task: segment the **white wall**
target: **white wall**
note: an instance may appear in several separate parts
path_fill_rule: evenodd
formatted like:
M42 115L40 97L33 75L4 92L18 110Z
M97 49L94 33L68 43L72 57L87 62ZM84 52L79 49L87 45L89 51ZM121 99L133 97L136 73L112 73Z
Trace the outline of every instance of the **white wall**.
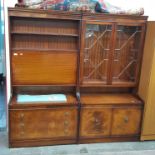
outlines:
M14 5L17 1L18 0L3 0L4 2L4 12L5 18L4 16L5 24L5 42L6 46L5 44L6 56L5 54L6 58L6 82L7 90L6 88L7 98L7 103L9 102L11 94L11 90L10 77L10 66L9 59L10 61L9 48L9 42L8 27L8 7L13 7Z
M7 71L6 69L7 86L7 104L9 101L9 99L11 95L10 78L10 66L9 59L10 61L9 54L9 46L8 29L8 14L7 7L13 7L17 1L18 0L4 0L5 16L5 31L6 39L5 37L6 47L6 63ZM140 6L144 7L145 14L143 14L149 16L149 20L154 21L155 21L155 8L154 10L153 0L107 0L107 1L112 3L113 4L120 6L125 6L123 7L130 6Z
M125 8L136 8L143 7L144 9L144 15L149 16L149 20L154 21L155 21L155 9L153 7L154 5L152 4L155 4L155 2L152 1L154 0L105 0L111 4L115 4L113 5Z

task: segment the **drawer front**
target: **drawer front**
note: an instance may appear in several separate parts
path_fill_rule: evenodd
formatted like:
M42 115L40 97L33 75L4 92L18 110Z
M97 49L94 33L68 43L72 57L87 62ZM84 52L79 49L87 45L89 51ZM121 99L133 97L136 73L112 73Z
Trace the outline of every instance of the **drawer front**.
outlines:
M114 109L113 112L113 116L112 129L112 133L110 134L115 135L136 135L140 133L140 129L141 119L142 109L137 107L138 108L130 108L126 109L124 108Z
M81 112L80 121L81 119L80 128L80 137L87 138L87 137L90 138L104 136L108 136L110 133L111 118L112 110L110 108L92 107L88 107L86 108L82 108Z
M63 138L74 138L76 137L77 129L77 109L75 108L58 108L60 109L54 108L56 109L52 109L24 110L10 110L10 137L11 140L33 139L46 138L52 138L56 139Z

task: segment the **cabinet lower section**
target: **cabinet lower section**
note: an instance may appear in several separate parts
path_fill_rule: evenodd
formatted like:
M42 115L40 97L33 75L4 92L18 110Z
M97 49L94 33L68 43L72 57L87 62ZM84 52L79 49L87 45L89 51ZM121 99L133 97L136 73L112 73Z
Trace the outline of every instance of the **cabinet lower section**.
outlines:
M143 109L143 105L140 100L134 100L129 96L132 102L133 103L120 103L123 99L122 95L122 100L116 103L114 97L111 98L111 103L106 103L104 102L99 104L99 98L94 96L96 103L86 104L88 103L81 103L81 106L74 104L64 106L64 105L49 105L34 104L36 105L28 104L24 105L16 104L10 104L9 109L9 141L10 147L40 146L43 145L67 144L80 143L103 142L122 141L132 141L139 140L139 137L141 129L141 118ZM125 95L123 100L126 100Z

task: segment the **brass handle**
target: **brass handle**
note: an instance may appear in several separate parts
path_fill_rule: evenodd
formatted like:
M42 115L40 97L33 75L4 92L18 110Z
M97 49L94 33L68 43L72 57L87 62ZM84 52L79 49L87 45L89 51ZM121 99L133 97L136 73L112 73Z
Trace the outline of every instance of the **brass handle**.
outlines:
M20 118L23 118L24 116L24 114L22 112L20 115Z
M22 112L19 116L20 121L22 122L24 118L24 114Z
M66 128L64 131L65 134L68 134L68 130Z
M24 123L20 123L19 125L20 127L24 127L26 125Z
M127 123L128 123L129 119L126 115L124 118L124 122Z
M22 135L24 135L25 134L23 130L22 132L19 133Z
M95 123L98 123L100 121L97 119L95 119Z
M69 123L70 122L66 121L64 123L65 126L69 125Z
M95 125L98 125L96 126L101 125L101 121L100 120L95 118Z
M69 116L69 112L65 112L64 114L65 116Z

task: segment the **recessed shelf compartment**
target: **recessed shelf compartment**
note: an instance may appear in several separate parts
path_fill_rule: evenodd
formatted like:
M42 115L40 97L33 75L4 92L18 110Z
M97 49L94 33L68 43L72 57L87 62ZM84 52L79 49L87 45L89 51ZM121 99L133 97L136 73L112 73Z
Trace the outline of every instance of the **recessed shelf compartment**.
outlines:
M29 35L23 34L25 35L19 35L17 34L12 36L12 48L18 49L19 48L24 49L28 48L33 49L64 49L77 50L78 48L78 39L74 37L62 36L44 36L39 37L34 35Z
M15 17L17 18L13 18L12 23L11 32L15 32L20 33L20 32L39 34L58 34L64 35L69 34L73 35L78 36L79 32L78 26L79 28L79 22L75 20L67 20L51 19L53 20L48 19L30 18L25 18Z

